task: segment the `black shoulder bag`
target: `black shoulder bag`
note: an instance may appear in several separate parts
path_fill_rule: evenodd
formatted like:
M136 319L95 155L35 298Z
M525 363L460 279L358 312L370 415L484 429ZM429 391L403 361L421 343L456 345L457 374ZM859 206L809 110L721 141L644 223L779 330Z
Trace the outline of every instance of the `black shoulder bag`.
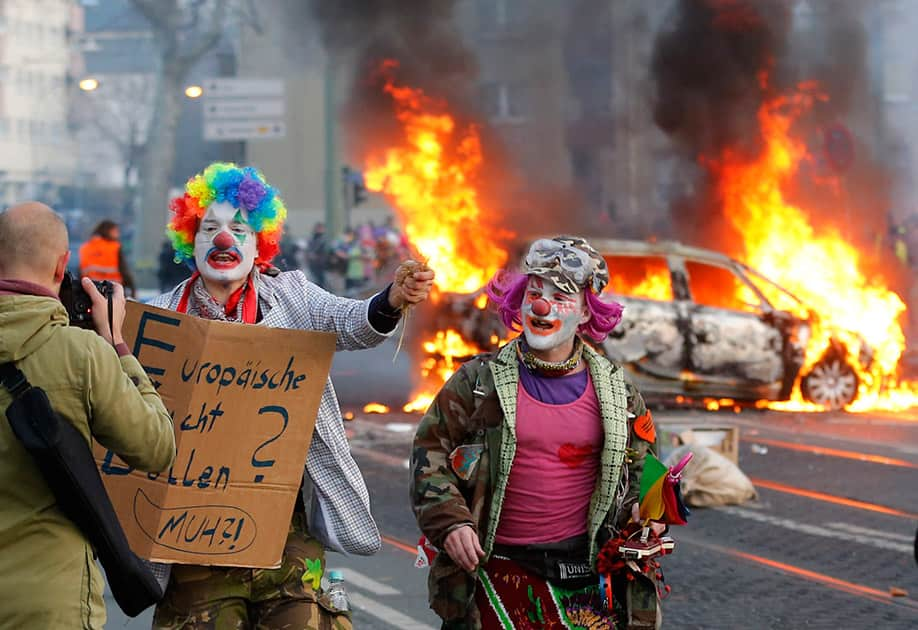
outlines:
M63 419L54 411L44 390L31 386L23 373L12 363L0 364L0 383L10 391L13 401L5 412L14 433L32 457L55 497L62 512L75 523L94 548L105 571L109 587L118 605L127 616L134 617L163 597L162 589L148 566L131 550L101 479L90 448L85 439L71 423Z

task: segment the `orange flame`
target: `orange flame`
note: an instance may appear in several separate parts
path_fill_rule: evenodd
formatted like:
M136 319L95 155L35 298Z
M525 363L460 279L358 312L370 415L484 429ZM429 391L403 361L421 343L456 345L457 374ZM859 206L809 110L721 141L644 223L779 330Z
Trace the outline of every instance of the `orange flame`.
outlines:
M385 414L390 412L390 408L384 404L372 402L363 407L363 411L366 413Z
M426 355L421 364L421 374L424 384L420 393L416 393L414 399L403 407L404 412L425 411L433 399L438 389L457 369L461 361L484 351L476 345L466 341L458 331L451 329L443 331L437 331L433 339L423 342L422 347Z
M669 269L647 270L647 275L636 283L630 282L619 274L613 274L605 291L641 298L663 301L671 301L673 297Z
M478 129L473 125L459 127L443 101L431 98L419 89L398 85L393 75L398 63L388 60L382 64L381 71L385 81L382 90L393 99L396 117L402 126L403 140L401 145L388 147L383 153L369 156L364 174L366 186L369 190L385 193L403 219L409 239L437 273L436 283L441 291L471 293L479 289L507 261L507 254L499 241L513 235L488 224L488 215L483 211L481 197L475 182L483 160Z
M485 212L477 180L483 161L481 142L475 125L459 125L444 101L432 98L419 89L398 84L393 75L399 65L392 60L381 64L382 89L393 101L397 120L401 123L402 137L400 144L368 156L364 176L367 189L385 194L399 213L410 241L435 271L438 291L467 294L477 291L507 262L508 254L500 243L514 235L489 223L489 215ZM479 347L464 341L458 331L438 331L434 338L423 342L422 385L412 401L403 407L406 412L425 410L440 387L458 367L459 359L483 352ZM487 296L480 296L475 304L484 309Z
M783 185L796 175L799 163L806 155L805 145L791 137L791 128L796 118L811 107L817 96L810 87L804 86L792 95L778 98L762 106L757 116L765 145L760 159L750 162L729 151L708 164L718 176L719 193L726 215L744 239L745 262L798 296L817 313L822 324L814 333L807 349L808 364L803 367L803 374L823 354L832 332L846 344L851 365L859 372L861 383L858 399L848 407L849 412L876 409L898 410L918 404L918 383L898 382L896 377L898 361L904 350L904 334L897 320L906 307L901 298L885 286L882 278L867 278L861 270L861 254L833 227L814 228L805 211L786 200L782 191ZM767 406L781 409L814 410L820 407L803 402L798 386L791 401ZM861 336L875 354L869 370L861 369L857 356L862 344Z
M673 298L669 266L665 263L656 258L634 257L616 259L613 263L607 260L611 274L610 280L605 291L610 293L670 302Z

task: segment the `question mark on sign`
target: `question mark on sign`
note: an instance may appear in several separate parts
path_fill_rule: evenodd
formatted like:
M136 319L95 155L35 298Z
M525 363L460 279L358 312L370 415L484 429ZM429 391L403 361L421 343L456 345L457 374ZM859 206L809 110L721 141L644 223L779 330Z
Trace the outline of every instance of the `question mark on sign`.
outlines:
M285 408L274 405L270 405L262 407L258 411L258 415L263 415L266 413L277 413L283 418L283 426L279 432L262 443L254 450L251 461L252 466L258 468L271 467L275 464L275 459L259 460L257 456L260 450L279 438L284 432L288 424L288 414ZM254 480L255 484L261 482L265 476L261 474L256 474Z

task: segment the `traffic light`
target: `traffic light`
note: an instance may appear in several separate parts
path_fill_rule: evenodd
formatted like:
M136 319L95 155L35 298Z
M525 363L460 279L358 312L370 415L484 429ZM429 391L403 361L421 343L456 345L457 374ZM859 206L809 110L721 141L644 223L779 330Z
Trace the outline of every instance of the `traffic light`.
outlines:
M366 200L367 191L364 182L362 173L356 171L355 175L357 176L353 184L353 205L356 206Z
M355 207L366 200L367 193L362 172L351 168L346 165L342 167L342 178L344 186L345 203L347 207Z

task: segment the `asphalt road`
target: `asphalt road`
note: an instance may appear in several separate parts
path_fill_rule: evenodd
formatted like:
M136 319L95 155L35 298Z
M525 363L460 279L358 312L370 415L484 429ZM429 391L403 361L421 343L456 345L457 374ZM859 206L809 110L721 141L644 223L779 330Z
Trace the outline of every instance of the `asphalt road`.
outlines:
M728 425L740 428L739 466L756 484L758 499L739 506L693 510L687 526L672 529L678 548L662 561L666 580L673 590L664 603L664 627L686 629L786 628L891 629L918 627L918 570L912 550L918 522L918 412L882 415L808 414L750 411L740 413L656 410L657 424ZM369 558L329 555L328 566L342 568L354 606L355 628L407 629L440 627L426 603L426 570L415 568L413 548L419 535L407 503L407 458L417 417L405 414L367 415L359 412L364 403L375 400L396 407L405 401L410 363L403 354L393 363L394 341L372 351L337 354L332 372L343 407L358 414L349 425L352 449L370 488L373 510L386 541L380 554ZM110 600L108 628L149 628L150 611L135 620L126 620Z
M692 510L688 526L672 529L678 549L661 563L672 592L664 602L664 627L709 629L770 628L918 628L918 567L912 554L918 516L918 414L893 418L854 416L842 414L798 415L773 412L715 413L669 411L657 412L659 424L734 425L740 427L740 467L755 483L760 497L740 506ZM437 619L425 608L423 597L426 571L413 568L411 548L419 537L405 497L411 418L374 416L355 420L352 446L371 489L374 512L387 541L385 554L372 559L349 559L341 564L380 584L391 585L400 592L375 595L354 582L350 588L386 606L369 605L354 615L361 628L405 628L386 616L386 609L397 611L428 627L438 627Z

